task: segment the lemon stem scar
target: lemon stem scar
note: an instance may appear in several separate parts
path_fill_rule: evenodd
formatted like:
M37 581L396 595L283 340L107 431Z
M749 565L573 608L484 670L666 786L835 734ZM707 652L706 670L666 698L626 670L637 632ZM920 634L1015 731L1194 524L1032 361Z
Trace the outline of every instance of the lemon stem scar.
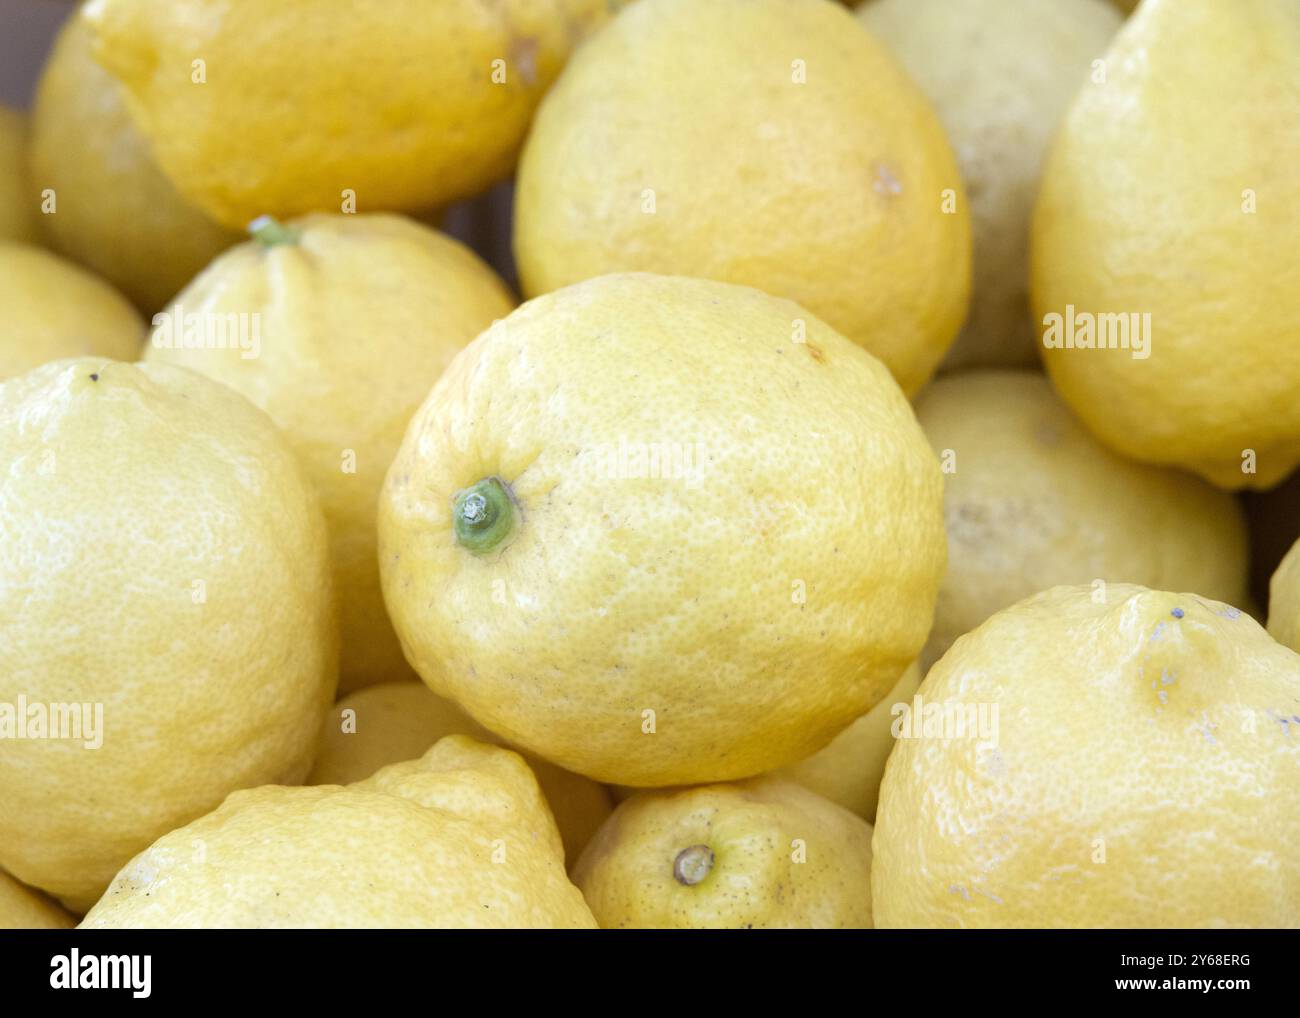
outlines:
M271 216L263 215L254 220L249 224L248 231L252 238L265 248L288 244L296 244L300 238L299 232L286 226Z
M515 529L516 515L513 499L505 484L498 477L488 477L453 495L453 522L457 543L475 554L485 554L502 545Z
M678 883L687 886L695 886L702 882L711 871L714 861L714 854L707 845L697 844L681 850L675 858L673 866L673 876Z

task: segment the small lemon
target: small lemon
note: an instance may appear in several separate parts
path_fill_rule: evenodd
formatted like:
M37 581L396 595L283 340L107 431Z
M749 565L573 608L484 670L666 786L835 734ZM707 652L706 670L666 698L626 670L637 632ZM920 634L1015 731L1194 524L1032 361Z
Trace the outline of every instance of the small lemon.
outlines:
M936 610L934 627L921 660L925 670L958 638L996 612L1051 586L1119 581L1162 589L1189 590L1246 608L1249 564L1247 529L1240 506L1232 496L1191 475L1128 461L1107 450L1071 415L1041 374L1009 371L980 371L941 377L917 399L917 416L945 470L945 511L949 559Z
M417 760L393 765L354 785L301 788L267 787L233 793L216 811L165 836L126 865L82 924L86 928L371 928L382 927L505 928L593 928L595 924L581 895L565 876L560 838L533 776L518 754L450 735Z
M586 849L573 873L601 928L869 928L872 924L870 873L872 826L847 810L793 782L764 777L732 785L714 785L678 791L642 791L621 804Z
M0 714L0 864L18 879L52 893L78 912L90 907L123 863L164 833L212 809L233 789L304 778L336 681L336 641L324 521L315 496L269 419L235 392L184 369L87 358L50 363L0 385Z
M313 215L285 225L261 219L252 240L223 254L175 299L167 329L154 329L146 360L184 365L233 387L269 413L282 430L321 497L329 529L342 626L341 687L345 692L367 683L414 677L388 620L380 588L375 535L376 501L387 469L403 437L405 426L451 358L485 327L511 310L515 301L497 275L457 241L398 215ZM241 324L240 340L191 343L182 324L195 315L200 322Z
M18 111L0 104L0 241L36 242L40 235L37 219L37 191L29 186L26 174L26 159L28 126L26 117Z
M914 392L932 371L959 330L966 311L970 277L970 220L958 170L943 130L925 97L885 49L841 6L821 0L644 0L630 5L576 54L542 104L520 162L513 241L526 297L606 273L635 270L695 276L748 285L794 300L884 361L906 392Z
M1297 541L1283 558L1270 580L1269 593L1268 630L1277 641L1294 650L1300 650L1300 541Z
M1086 81L1064 120L1045 167L1033 225L1032 291L1048 372L1068 404L1102 441L1130 458L1193 470L1223 488L1269 487L1290 473L1300 460L1300 255L1300 132L1285 126L1300 123L1300 5L1293 0L1152 0L1131 16L1105 56L1104 75Z
M98 355L131 361L140 353L145 325L129 302L103 280L45 249L21 243L0 241L0 382L53 360L84 355Z
M880 363L797 305L747 288L697 279L630 274L601 277L531 301L479 337L454 360L416 415L389 472L379 509L380 562L386 602L409 659L427 683L497 734L560 765L603 781L641 786L725 780L765 771L814 753L891 689L924 642L944 559L939 468L899 388Z
M76 925L75 919L37 891L23 885L0 869L0 929L67 929Z
M327 720L308 784L348 784L368 777L383 766L417 758L445 735L462 734L490 744L500 741L451 702L433 693L422 682L408 681L367 686L341 699ZM534 773L553 814L563 840L566 860L575 860L613 808L608 791L602 785L558 767L538 757L522 754Z
M33 106L29 165L33 192L53 191L55 211L40 218L47 238L55 249L99 273L150 314L160 308L220 251L240 239L238 234L220 227L181 197L158 168L148 146L126 111L120 86L92 57L90 33L79 10L68 19L55 42L41 77Z
M94 55L126 88L128 106L162 168L181 193L226 226L240 228L262 213L285 218L313 211L341 211L346 201L363 211L425 209L469 196L510 174L536 105L574 46L618 5L612 0L510 0L486 4L478 0L374 0L341 8L332 0L227 0L215 7L204 0L91 0L84 10L93 36Z
M1034 325L1027 297L1029 227L1044 155L1061 118L1095 60L1102 56L1123 19L1103 0L907 0L876 0L859 8L859 19L896 55L934 105L955 151L970 205L974 245L972 299L967 323L944 359L943 366L1038 364L1038 330Z
M999 613L956 643L922 682L923 716L914 716L892 751L881 789L873 846L872 886L876 925L883 927L1199 927L1300 925L1300 816L1292 807L1300 788L1300 741L1293 716L1300 696L1300 656L1275 642L1246 613L1207 598L1112 583L1103 598L1090 586L1052 588Z
M902 675L893 689L870 710L847 727L824 748L806 759L779 769L772 774L797 783L851 811L869 822L873 821L877 808L878 794L887 759L895 741L891 731L898 703L909 704L922 679L919 664L914 662Z

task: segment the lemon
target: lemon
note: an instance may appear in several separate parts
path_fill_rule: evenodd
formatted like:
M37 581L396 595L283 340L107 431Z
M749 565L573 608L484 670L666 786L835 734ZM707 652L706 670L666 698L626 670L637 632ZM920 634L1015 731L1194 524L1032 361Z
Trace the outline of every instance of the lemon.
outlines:
M1249 564L1247 529L1241 509L1232 496L1189 474L1127 461L1105 449L1066 409L1043 376L1028 372L980 371L939 378L916 402L916 414L946 472L944 497L949 559L922 665L927 669L957 639L996 612L1042 590L1056 585L1117 581L1163 589L1188 590L1246 608Z
M922 679L919 664L914 662L902 675L893 689L870 710L847 727L825 747L808 758L773 772L775 776L793 781L851 811L869 822L873 820L877 809L878 794L887 759L894 742L891 731L897 703L909 704Z
M1207 598L1112 583L1103 595L1086 586L1052 588L999 613L955 644L921 683L922 711L903 726L886 768L875 827L872 887L876 925L884 927L1151 927L1294 926L1300 923L1300 818L1291 805L1300 791L1300 745L1293 716L1300 693L1300 656L1276 643L1247 614Z
M868 29L887 45L932 101L953 146L969 199L974 244L972 299L967 323L943 361L946 368L968 365L1013 366L1038 364L1037 333L1029 308L1027 283L1030 220L1044 155L1062 115L1089 72L1092 61L1102 56L1123 19L1103 0L969 0L876 0L859 8L859 17Z
M354 200L359 211L421 209L464 198L509 175L536 104L577 42L608 16L611 0L514 0L486 5L479 0L384 0L339 9L333 0L227 0L215 8L204 0L92 0L84 10L93 34L94 55L126 88L128 105L163 170L183 195L228 227L242 227L258 215L292 216L311 211L340 211L345 200Z
M838 4L804 0L644 0L628 6L577 54L543 102L520 161L514 242L524 293L532 297L602 273L637 270L704 277L751 286L792 299L884 361L907 393L918 389L951 344L966 312L970 271L970 221L958 169L941 125L922 93L885 50Z
M0 104L0 241L36 242L39 238L39 230L36 218L37 210L36 190L30 187L26 177L27 121L24 114Z
M1300 649L1300 541L1297 541L1283 558L1270 580L1269 597L1268 630L1277 641L1294 650Z
M868 928L872 925L870 873L872 827L856 815L792 782L766 777L732 785L717 785L670 792L641 792L620 805L585 851L573 873L601 928Z
M1033 226L1032 288L1035 313L1044 324L1045 362L1056 386L1085 424L1113 449L1138 460L1190 468L1223 488L1269 487L1300 463L1300 348L1295 343L1300 317L1300 133L1278 127L1300 122L1300 6L1292 0L1156 0L1138 8L1107 53L1105 83L1086 83L1066 116L1045 168Z
M499 741L451 702L432 693L422 682L407 681L368 686L341 699L327 720L308 784L347 784L364 779L385 765L417 758L447 734L463 734L491 744ZM523 754L537 779L564 841L565 858L574 861L612 809L609 792L601 785L533 756Z
M176 298L153 332L145 359L190 367L235 388L268 413L281 428L320 495L329 527L342 630L341 687L345 692L368 683L413 677L384 609L376 557L375 517L377 496L408 421L452 357L493 320L507 315L515 303L499 278L471 252L452 239L397 215L313 215L285 225L262 220L252 240L225 253ZM191 335L190 323L227 326L209 336Z
M99 273L149 313L158 310L221 250L240 239L237 234L220 227L180 196L157 167L146 140L130 120L119 84L93 60L88 25L78 10L69 18L56 40L41 77L33 107L29 163L34 194L48 189L54 192L54 212L41 217L46 237L55 249Z
M0 869L0 929L64 929L73 927L76 923L73 918L38 892L21 884Z
M125 866L82 925L87 928L256 927L260 928L501 927L593 928L593 919L579 892L565 876L559 835L529 768L517 754L451 735L418 760L393 765L353 785L304 788L267 787L234 793L214 812L163 837Z
M336 681L336 643L324 522L316 498L269 419L234 392L185 369L84 358L47 364L0 386L0 550L0 730L12 736L0 740L0 864L18 879L52 893L80 913L93 903L122 864L160 835L214 808L234 788L304 778Z
M810 755L888 692L924 642L944 560L939 469L903 395L880 363L798 306L744 287L679 277L629 274L598 278L531 301L479 337L454 360L411 423L379 501L380 562L386 602L411 663L436 693L452 698L489 730L561 766L603 781L641 786L722 780L758 773Z
M87 355L133 360L139 353L144 336L144 324L130 303L107 283L70 262L42 248L20 243L0 241L0 382L52 360Z

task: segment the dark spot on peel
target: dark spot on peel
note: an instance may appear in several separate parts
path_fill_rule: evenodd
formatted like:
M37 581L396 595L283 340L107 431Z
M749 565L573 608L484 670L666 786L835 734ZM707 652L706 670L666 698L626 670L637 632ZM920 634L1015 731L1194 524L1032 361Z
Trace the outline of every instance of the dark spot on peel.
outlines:
M99 381L99 373L91 373L89 377L93 381Z
M1178 607L1179 608L1175 608L1171 611L1171 615L1175 618L1179 619L1183 618L1185 613L1182 608Z
M814 344L810 343L805 343L806 349L813 360L819 363L825 363L825 355L821 348Z

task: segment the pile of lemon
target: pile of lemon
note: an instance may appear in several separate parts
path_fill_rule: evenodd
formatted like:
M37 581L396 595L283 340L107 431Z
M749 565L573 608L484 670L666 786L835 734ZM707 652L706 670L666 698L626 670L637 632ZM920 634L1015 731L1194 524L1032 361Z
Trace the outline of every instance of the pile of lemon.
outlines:
M0 118L0 925L673 927L1300 926L1300 550L1277 567L1266 606L1253 598L1243 490L1274 488L1300 466L1300 6L1293 0L1145 0L1137 6L1100 0L709 0L391 0L340 7L323 1L88 0L71 15L48 59L30 114ZM512 176L517 289L438 225L446 208Z

